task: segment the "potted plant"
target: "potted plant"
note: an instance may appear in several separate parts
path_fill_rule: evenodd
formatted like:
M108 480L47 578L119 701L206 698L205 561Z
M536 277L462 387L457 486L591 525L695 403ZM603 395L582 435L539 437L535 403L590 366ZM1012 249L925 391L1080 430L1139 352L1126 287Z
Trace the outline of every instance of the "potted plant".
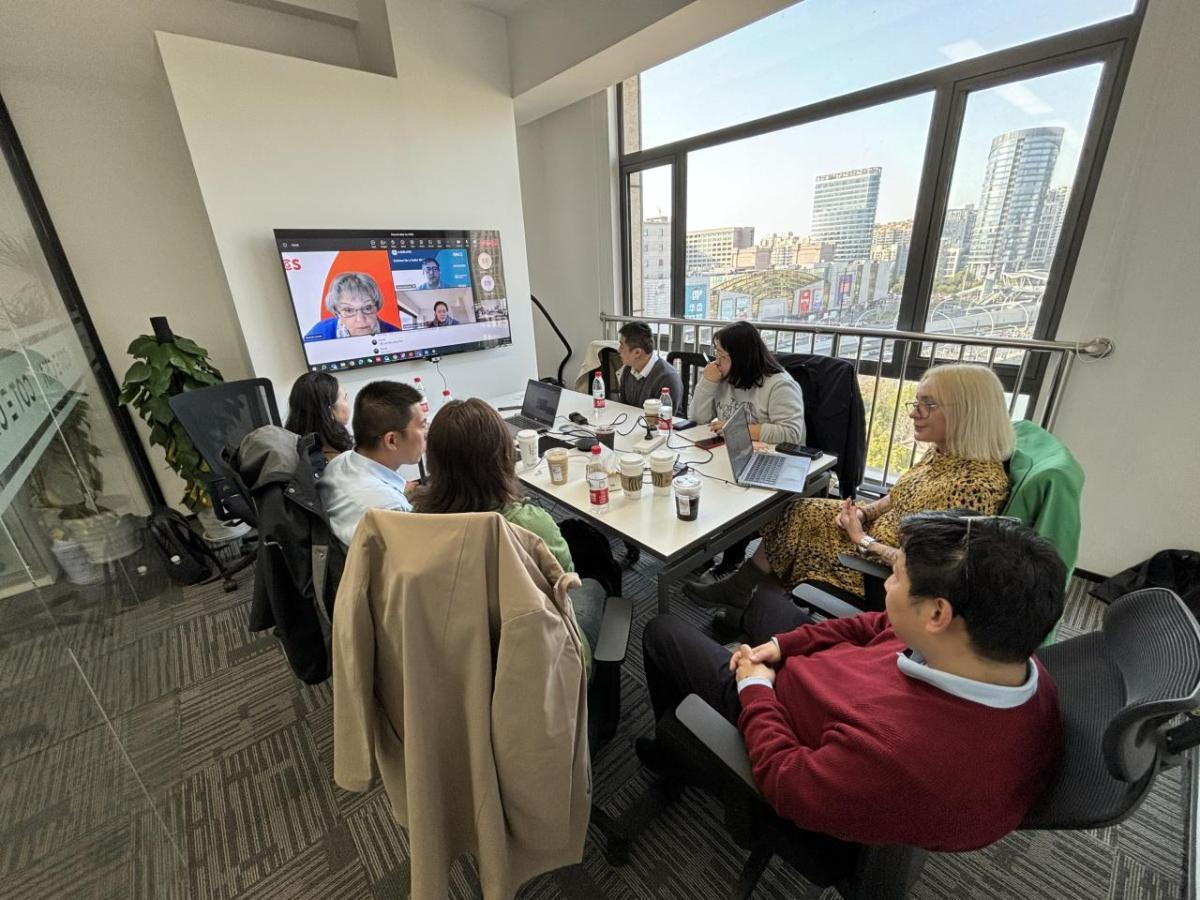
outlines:
M185 507L199 516L204 513L216 523L211 511L211 501L204 483L204 475L210 471L168 403L168 398L184 391L222 383L222 375L211 363L207 350L187 338L173 334L164 317L154 317L151 321L155 334L136 337L127 350L135 360L125 374L119 400L131 406L150 428L149 443L163 448L168 466L186 482L182 502Z

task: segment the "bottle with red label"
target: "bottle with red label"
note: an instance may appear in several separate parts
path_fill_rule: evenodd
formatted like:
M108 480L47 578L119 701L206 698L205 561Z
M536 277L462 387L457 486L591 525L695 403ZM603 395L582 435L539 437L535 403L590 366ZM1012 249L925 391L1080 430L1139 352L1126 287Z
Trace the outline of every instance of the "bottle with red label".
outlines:
M602 458L601 446L597 443L592 448L590 457L586 467L586 477L589 494L589 506L591 511L597 513L605 513L609 508L609 497L608 474Z
M430 409L426 393L420 375L413 378L413 385L420 396L420 404L421 409L425 414L429 413Z
M593 409L593 420L598 425L606 405L606 393L601 371L596 369L592 383Z
M671 397L668 389L664 387L661 392L660 399L660 411L658 425L658 430L663 433L669 433L672 428L672 410Z

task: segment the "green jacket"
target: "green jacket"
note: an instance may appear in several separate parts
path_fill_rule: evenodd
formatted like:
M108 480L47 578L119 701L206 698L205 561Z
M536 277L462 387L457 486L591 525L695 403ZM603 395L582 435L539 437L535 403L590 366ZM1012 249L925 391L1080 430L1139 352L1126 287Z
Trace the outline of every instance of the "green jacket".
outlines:
M1054 544L1067 568L1069 580L1077 559L1081 526L1080 500L1084 477L1083 471L1068 449L1056 437L1032 422L1023 420L1014 423L1016 446L1008 464L1010 491L1008 502L1002 514L1020 519Z

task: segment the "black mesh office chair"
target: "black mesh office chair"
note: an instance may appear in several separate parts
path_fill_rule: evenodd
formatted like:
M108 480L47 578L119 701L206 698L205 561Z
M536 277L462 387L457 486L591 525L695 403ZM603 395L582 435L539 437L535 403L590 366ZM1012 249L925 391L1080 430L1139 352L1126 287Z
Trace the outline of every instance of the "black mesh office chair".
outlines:
M224 457L227 450L235 451L246 434L258 427L281 424L272 386L268 379L260 378L225 383L185 392L169 398L169 404L197 450L210 469L205 478L216 516L222 521L247 521L255 525L252 508L242 500L239 484Z
M676 367L680 374L683 386L683 396L680 401L680 408L676 411L680 417L687 418L690 399L699 380L702 376L703 371L710 361L705 355L697 352L681 351L670 351L665 358L668 364Z
M611 347L603 347L599 352L600 369L607 396L612 397L620 390L619 373L623 365L618 350Z
M1107 608L1101 629L1038 650L1038 656L1058 686L1064 738L1064 757L1055 780L1021 825L1022 830L1076 830L1101 828L1121 822L1138 808L1160 770L1179 764L1185 751L1200 744L1200 718L1189 718L1171 728L1172 719L1200 705L1200 626L1181 600L1169 590L1151 588L1126 595ZM905 897L920 876L926 852L903 846L867 847L802 830L775 815L757 790L739 730L694 694L658 724L657 736L665 751L678 761L687 781L714 792L722 802L731 837L751 854L729 896L746 899L773 855L779 854L819 887L835 885L846 900L891 900ZM619 859L630 836L679 791L679 782L660 781L619 824L623 830L610 853Z

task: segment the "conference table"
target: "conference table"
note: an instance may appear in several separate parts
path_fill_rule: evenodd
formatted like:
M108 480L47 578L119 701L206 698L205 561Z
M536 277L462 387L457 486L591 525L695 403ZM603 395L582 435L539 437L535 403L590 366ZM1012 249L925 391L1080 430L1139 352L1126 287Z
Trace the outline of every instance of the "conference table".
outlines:
M754 535L763 525L777 517L795 496L810 496L822 492L828 483L827 474L838 458L826 453L811 462L804 495L736 485L725 446L708 451L694 446L693 442L714 436L705 423L686 430L671 433L664 448L678 454L677 459L701 477L702 485L698 514L694 521L684 521L677 516L674 495L655 495L651 484L644 484L639 498L626 497L619 487L610 487L609 509L600 513L591 508L585 474L589 453L571 449L568 460L568 479L564 485L552 485L544 457L531 470L519 466L518 476L532 492L563 507L607 533L614 533L663 563L658 578L658 611L668 612L670 586L721 551L745 537ZM594 420L591 395L563 389L552 435L565 439L590 435ZM638 424L642 409L608 401L598 422L615 426L615 452L634 452L633 445L646 435L644 426ZM500 409L520 408L523 392L491 399L490 403ZM567 417L574 411L587 417L590 426L574 425Z

